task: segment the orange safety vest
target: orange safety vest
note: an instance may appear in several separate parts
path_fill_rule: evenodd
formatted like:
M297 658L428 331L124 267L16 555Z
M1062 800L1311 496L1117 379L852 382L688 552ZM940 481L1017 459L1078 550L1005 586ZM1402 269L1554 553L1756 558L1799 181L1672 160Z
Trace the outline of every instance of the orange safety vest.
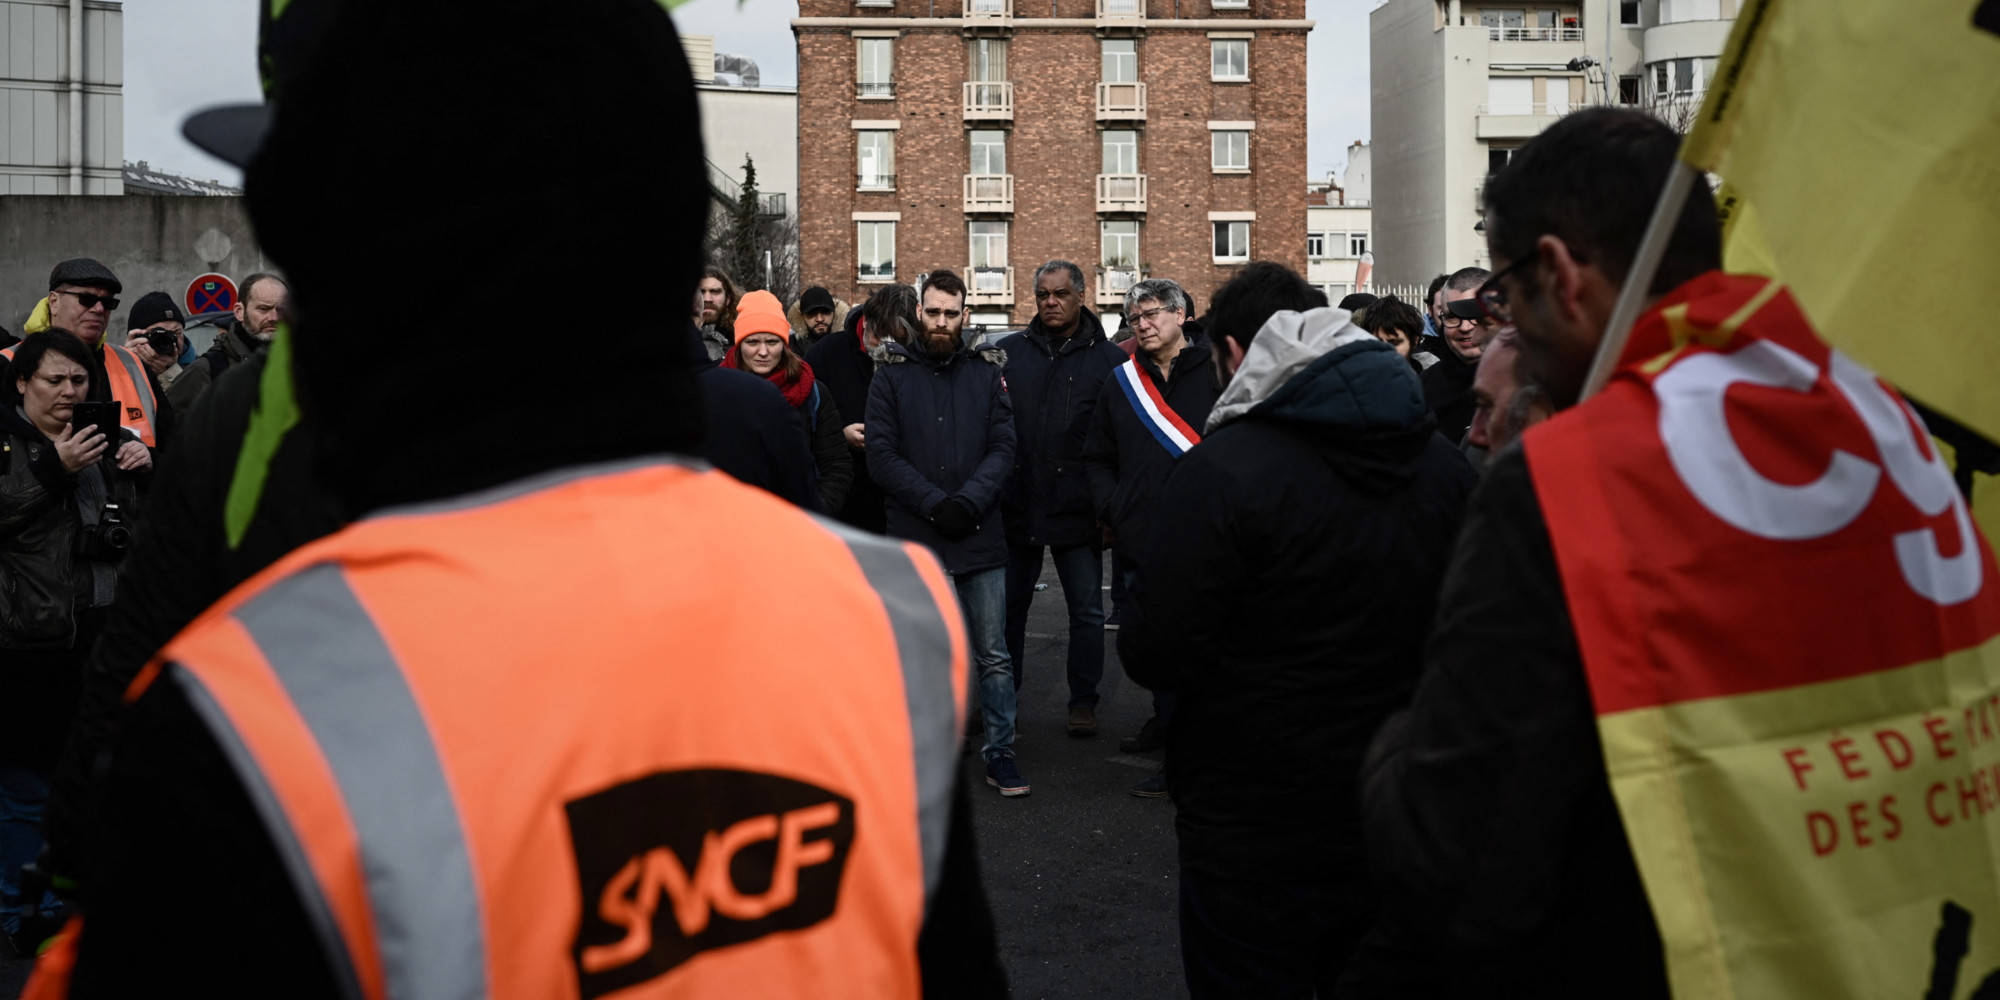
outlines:
M1887 385L1821 340L1779 282L1710 272L1674 290L1636 324L1617 374L1601 395L1524 434L1523 442L1588 679L1610 780L1659 929L1676 996L1881 996L1919 982L1981 981L2000 949L2000 617L2000 571L1920 420Z
M480 495L382 513L296 552L225 598L171 643L134 686L164 678L182 685L258 805L346 993L358 997L620 997L920 997L917 938L942 865L967 683L967 642L950 582L928 551L820 521L722 474L655 458L552 474Z
M158 446L154 428L157 420L157 402L143 365L127 348L106 343L101 346L108 362L104 365L110 389L111 400L123 404L122 425L135 431L143 443L150 448ZM0 351L0 356L11 361L20 345L15 344Z

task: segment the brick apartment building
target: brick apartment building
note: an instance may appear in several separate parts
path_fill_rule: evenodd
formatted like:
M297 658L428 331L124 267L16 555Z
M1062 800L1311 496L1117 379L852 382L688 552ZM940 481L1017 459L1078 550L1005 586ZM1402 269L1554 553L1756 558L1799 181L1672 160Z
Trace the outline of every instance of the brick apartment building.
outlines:
M935 267L952 267L966 276L975 320L991 327L1024 325L1033 314L1032 273L1046 259L1069 258L1085 269L1090 300L1110 319L1133 281L1150 276L1175 278L1201 305L1249 259L1272 259L1304 272L1306 240L1306 33L1303 0L800 0L800 17L792 22L798 42L801 278L856 303L884 282L912 282Z

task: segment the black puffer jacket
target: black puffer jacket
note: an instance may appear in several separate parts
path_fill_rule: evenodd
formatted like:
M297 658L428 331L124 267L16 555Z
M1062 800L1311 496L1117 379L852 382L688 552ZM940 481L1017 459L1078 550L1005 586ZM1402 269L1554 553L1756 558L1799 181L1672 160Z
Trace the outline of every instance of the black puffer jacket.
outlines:
M1007 556L998 498L1014 462L1014 433L1008 394L999 369L1005 360L996 349L964 349L941 361L897 343L889 345L890 359L874 382L867 417L867 451L871 474L886 492L889 535L926 545L937 553L950 574L968 575L1005 566ZM946 499L955 499L969 508L977 526L969 538L946 540L929 519Z
M805 357L819 383L831 391L838 411L851 423L864 421L870 389L877 365L863 347L858 327L861 311L856 307L848 313L846 328L828 334L807 350ZM869 473L864 449L849 447L854 474L842 505L832 513L841 521L857 528L879 534L886 531L885 495Z
M79 612L93 605L93 563L80 554L80 540L85 530L80 491L82 474L68 472L49 440L8 400L0 400L0 512L0 599L0 648L20 650L69 648L76 642ZM95 472L103 477L106 501L117 503L130 532L136 537L139 512L138 477L118 470L108 447ZM103 563L106 573L115 572L111 563Z
M1159 521L1141 555L1135 608L1120 636L1121 660L1140 684L1182 692L1168 747L1182 865L1216 877L1266 881L1355 879L1364 871L1357 775L1370 738L1383 719L1406 702L1417 683L1426 631L1465 501L1477 482L1475 473L1435 431L1415 377L1393 349L1348 324L1340 337L1295 342L1292 362L1266 365L1280 335L1267 326L1214 412L1221 424L1175 464L1155 503L1174 512L1174 530Z
M1100 537L1082 452L1106 377L1129 356L1108 340L1098 318L1086 309L1080 314L1078 330L1065 341L1052 338L1037 317L1025 331L1005 337L996 346L1006 354L1005 380L1014 405L1017 445L1015 473L1003 498L1007 537L1012 541L1056 547L1098 543Z
M1177 457L1154 435L1151 423L1133 405L1116 370L1100 393L1084 455L1093 507L1099 521L1113 530L1115 549L1122 555L1137 559L1147 535L1150 509ZM1209 344L1203 341L1189 343L1172 362L1171 379L1163 379L1158 367L1142 352L1135 356L1160 389L1167 406L1199 435L1221 391Z

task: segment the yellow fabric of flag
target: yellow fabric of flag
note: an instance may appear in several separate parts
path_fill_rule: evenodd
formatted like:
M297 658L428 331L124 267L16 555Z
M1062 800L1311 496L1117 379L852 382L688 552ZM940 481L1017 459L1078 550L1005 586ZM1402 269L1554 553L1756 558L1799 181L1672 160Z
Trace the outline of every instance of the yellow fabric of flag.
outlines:
M1755 205L1748 234L1731 218L1730 267L1764 275L1778 271L1819 332L1837 347L1907 393L1993 440L2000 440L2000 339L1993 327L1993 290L2000 272L2000 0L1745 0L1695 126L1682 149L1685 161L1721 176L1741 208Z

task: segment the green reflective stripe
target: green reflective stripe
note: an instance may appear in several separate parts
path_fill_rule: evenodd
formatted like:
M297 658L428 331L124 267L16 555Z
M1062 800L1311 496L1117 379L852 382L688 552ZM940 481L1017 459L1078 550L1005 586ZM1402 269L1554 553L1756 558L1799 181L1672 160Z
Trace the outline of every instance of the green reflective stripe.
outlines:
M269 7L269 14L271 19L275 20L281 17L290 4L292 0L270 0Z
M159 440L159 429L156 416L156 401L153 396L150 382L142 365L127 349L114 345L106 345L107 351L119 359L133 384L139 397L138 402L145 419L155 438L155 445Z
M462 823L438 748L401 666L339 566L322 562L275 582L233 611L280 682L331 773L354 828L388 1000L481 1000L488 995L486 941L479 889Z
M288 816L257 761L237 731L232 720L199 676L182 664L170 664L166 675L179 685L190 707L206 724L258 814L298 894L308 922L312 925L327 957L340 995L351 1000L365 1000L347 944L313 867Z
M233 550L240 546L257 511L273 460L286 434L299 422L300 416L294 393L291 370L288 326L281 322L271 342L260 384L258 402L252 413L239 454L226 499L224 514L227 545Z
M823 521L819 523L836 532L847 545L889 615L901 667L912 740L927 909L940 878L948 833L953 784L957 774L959 739L953 684L953 661L950 633L941 607L902 545Z

